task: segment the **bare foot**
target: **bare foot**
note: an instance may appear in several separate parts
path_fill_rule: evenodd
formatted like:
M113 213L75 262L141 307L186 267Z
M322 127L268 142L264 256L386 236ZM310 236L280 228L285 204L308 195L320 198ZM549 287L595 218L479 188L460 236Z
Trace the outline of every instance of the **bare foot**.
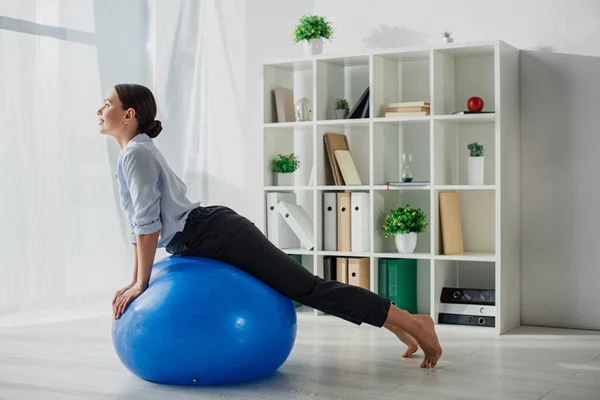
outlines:
M391 306L384 326L389 327L390 325L401 329L415 339L425 354L424 360L421 364L421 368L431 368L435 367L442 354L442 349L435 331L434 323L430 316L424 315L412 315L407 312L396 307Z
M407 349L402 356L403 358L411 357L418 349L418 342L409 334L401 329L397 327L393 327L392 331L407 347Z
M427 315L416 315L412 316L419 321L422 327L418 328L419 333L415 333L417 341L425 354L423 362L421 364L421 368L431 368L435 367L442 354L442 349L435 331L435 326L432 318Z

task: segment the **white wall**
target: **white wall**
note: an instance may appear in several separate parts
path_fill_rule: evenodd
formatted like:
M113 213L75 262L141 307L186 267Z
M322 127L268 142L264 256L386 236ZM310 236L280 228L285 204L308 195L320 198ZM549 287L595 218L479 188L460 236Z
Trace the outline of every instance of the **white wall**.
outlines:
M600 191L598 180L592 175L600 167L598 130L591 117L600 101L599 61L593 57L600 57L600 0L553 0L551 6L547 0L514 0L496 1L464 0L433 0L422 2L399 0L285 2L273 0L254 0L248 9L246 42L248 135L256 139L250 141L245 178L257 185L247 198L256 214L249 215L262 227L261 210L261 124L258 107L261 97L259 62L266 59L302 56L302 48L291 43L291 31L302 13L314 13L327 16L335 29L333 42L326 44L325 53L330 54L440 42L441 31L452 31L456 42L498 38L524 50L522 58L522 221L522 323L530 324L600 329L600 292L597 288L600 277L598 211L593 206Z

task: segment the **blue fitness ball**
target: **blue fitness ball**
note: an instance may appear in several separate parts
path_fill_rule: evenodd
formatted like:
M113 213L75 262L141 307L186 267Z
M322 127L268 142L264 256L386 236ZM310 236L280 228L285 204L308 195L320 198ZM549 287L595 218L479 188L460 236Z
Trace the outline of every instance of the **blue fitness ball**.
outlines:
M126 368L142 379L158 383L189 385L210 385L234 383L256 379L271 374L281 366L290 355L296 336L296 313L291 300L245 272L225 263L207 258L170 256L154 264L148 288L132 302L118 320L113 320L112 339L117 355Z

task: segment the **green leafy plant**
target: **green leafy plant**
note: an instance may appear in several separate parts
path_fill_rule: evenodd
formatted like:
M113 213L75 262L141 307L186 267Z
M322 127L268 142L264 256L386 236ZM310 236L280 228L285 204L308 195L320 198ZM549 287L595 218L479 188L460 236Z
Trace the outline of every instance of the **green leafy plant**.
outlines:
M442 33L442 37L445 38L450 38L451 36L451 32L446 31Z
M330 39L333 32L330 21L328 21L323 17L315 15L303 15L299 20L300 23L296 26L294 32L294 42L300 42L306 39L310 44L310 40L319 38Z
M285 155L279 154L277 158L273 159L271 163L272 169L273 172L282 173L293 173L298 169L300 165L300 161L297 155L290 153L292 154Z
M421 208L415 208L408 204L404 207L397 206L395 209L391 209L389 214L386 217L383 227L384 234L386 238L398 234L406 234L412 232L421 233L426 231L427 229L426 215Z
M482 157L484 154L484 146L475 142L468 144L467 147L470 151L470 156L473 157Z
M337 99L335 105L335 109L344 110L349 110L349 104L347 100L342 98L338 98L340 99Z

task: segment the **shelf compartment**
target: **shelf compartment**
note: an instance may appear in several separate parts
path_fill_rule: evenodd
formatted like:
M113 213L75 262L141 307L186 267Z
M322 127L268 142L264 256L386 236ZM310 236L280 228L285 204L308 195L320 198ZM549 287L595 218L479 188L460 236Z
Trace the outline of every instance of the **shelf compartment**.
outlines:
M265 230L267 238L277 247L287 254L296 254L305 256L314 255L314 249L307 249L285 220L274 207L280 201L286 201L301 206L306 213L313 225L311 234L313 238L313 247L316 243L315 236L315 224L318 219L316 217L316 210L314 198L314 191L310 190L291 190L281 187L281 188L264 192L265 218ZM279 235L276 237L275 229L271 231L272 224L269 222L275 223L275 215L280 220L278 225ZM280 193L283 195L274 196L273 201L269 201L269 194Z
M295 116L295 103L302 98L306 96L314 106L313 84L314 80L313 61L307 61L305 62L283 63L263 66L264 93L263 102L263 122L266 124L292 124L297 123ZM292 115L284 121L278 121L277 106L274 91L277 88L291 89L291 104L287 108Z
M496 266L494 262L471 261L443 260L435 260L434 272L433 317L436 324L452 326L462 326L466 329L476 327L492 331L498 326L498 309L496 306L496 327L473 325L467 325L441 324L438 322L440 309L442 287L470 289L496 290ZM496 304L498 304L498 293L496 293Z
M390 53L373 56L373 105L375 117L385 117L386 108L392 103L423 101L430 101L430 56L428 51L420 51L416 52Z
M484 185L495 185L496 152L495 145L495 124L486 122L462 124L459 120L437 120L433 122L434 136L434 185L469 185L468 170L468 162L470 155L468 144L476 142L484 146Z
M368 186L370 184L369 179L370 149L369 142L369 125L342 125L334 124L332 125L317 125L317 141L316 145L317 151L317 186L334 186L333 176L327 152L325 147L324 138L326 133L334 133L346 135L351 156L358 173L361 183L360 185L335 185L343 190L347 186Z
M369 86L369 56L365 55L361 56L329 59L316 61L317 91L317 106L316 115L318 121L336 119L334 111L336 100L340 98L344 98L348 101L350 110L354 107Z
M458 49L454 48L433 50L434 88L433 110L434 115L449 115L459 111L466 111L468 99L475 96L483 99L484 103L483 111L495 111L495 95L494 44Z
M402 154L412 154L411 169L414 181L430 181L430 124L428 120L421 122L410 122L378 123L374 124L373 147L373 177L374 185L387 185L387 182L400 182L404 168Z
M496 193L492 190L434 190L435 227L434 244L435 260L477 260L489 262L495 261L496 222L495 218L496 206ZM459 192L460 216L464 254L443 254L442 231L439 208L439 196L440 192Z
M426 259L419 259L415 257L409 257L403 258L383 256L375 256L372 268L372 284L373 290L380 295L393 301L400 300L395 304L399 307L413 314L431 314L431 261ZM396 291L401 299L395 299L393 295L390 295L390 291ZM396 277L395 289L391 284L390 278ZM394 272L389 270L393 268L400 268ZM388 275L383 275L386 271Z
M279 156L279 154L288 154L295 153L298 157L300 161L299 167L294 173L294 185L304 189L309 185L310 177L313 166L313 126L303 126L301 127L281 127L265 129L264 134L264 162L263 166L264 174L264 185L268 187L273 187L275 182L275 174L272 170L271 161Z
M392 253L399 254L395 245L394 237L385 238L382 228L385 222L386 217L390 211L398 206L404 207L408 204L415 208L421 208L426 215L428 227L431 227L430 196L430 191L419 190L421 191L412 190L382 191L377 190L373 192L373 221L374 253ZM429 255L431 251L431 235L429 229L425 232L418 234L417 244L415 249L415 253L425 254Z

